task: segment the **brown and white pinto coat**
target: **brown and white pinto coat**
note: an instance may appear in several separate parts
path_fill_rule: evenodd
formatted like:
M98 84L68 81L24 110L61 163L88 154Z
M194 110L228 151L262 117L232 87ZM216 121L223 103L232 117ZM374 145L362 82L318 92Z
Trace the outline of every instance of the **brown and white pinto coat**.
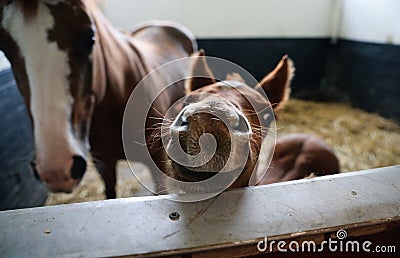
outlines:
M36 167L40 178L44 180L51 191L71 192L86 170L86 162L90 151L97 167L106 184L106 194L108 198L115 198L115 164L118 159L124 158L121 135L122 117L127 100L135 85L147 74L155 68L172 60L189 56L196 48L194 37L184 28L176 24L159 23L147 24L130 33L118 30L111 26L90 0L33 0L29 1L17 0L0 0L0 48L10 61L18 84L30 113L33 122L36 153ZM163 95L163 103L167 107L183 94L183 86L171 88L169 93ZM169 79L174 81L174 76L181 78L187 69L178 66ZM160 78L160 84L149 89L158 92L158 88L168 84L165 78ZM159 112L164 112L163 107L156 107ZM157 112L149 116L161 116Z

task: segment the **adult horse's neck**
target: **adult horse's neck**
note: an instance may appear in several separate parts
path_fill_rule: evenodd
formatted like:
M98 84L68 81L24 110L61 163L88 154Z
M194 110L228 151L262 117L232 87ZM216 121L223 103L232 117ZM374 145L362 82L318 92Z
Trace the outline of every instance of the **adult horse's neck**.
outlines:
M140 54L135 45L131 36L127 33L113 27L98 9L93 6L93 17L97 32L96 44L93 50L93 78L92 83L96 96L98 104L102 103L107 93L107 97L117 97L122 98L121 101L126 101L128 94L136 84L146 73L141 63L136 60L141 60Z

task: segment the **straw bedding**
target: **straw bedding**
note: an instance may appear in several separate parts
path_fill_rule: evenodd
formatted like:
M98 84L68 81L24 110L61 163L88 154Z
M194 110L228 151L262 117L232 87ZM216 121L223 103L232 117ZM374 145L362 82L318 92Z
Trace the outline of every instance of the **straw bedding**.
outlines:
M284 109L279 111L277 121L278 137L291 133L308 133L322 137L332 147L339 158L342 172L353 171L400 164L400 126L394 121L383 118L377 114L373 114L338 103L321 103L291 99L287 104ZM72 194L50 194L46 205L50 205L98 200L105 198L103 182L91 165L80 185ZM118 169L117 197L126 197L145 194L140 185L130 172L126 162L119 162Z

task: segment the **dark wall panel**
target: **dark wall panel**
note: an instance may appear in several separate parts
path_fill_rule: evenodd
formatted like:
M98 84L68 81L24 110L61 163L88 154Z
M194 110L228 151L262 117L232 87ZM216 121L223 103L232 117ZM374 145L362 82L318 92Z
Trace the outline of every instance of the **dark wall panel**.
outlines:
M377 112L384 116L394 118L400 121L400 46L377 44L344 40L338 40L336 44L332 44L330 39L322 38L318 39L198 39L200 48L205 49L207 55L227 59L241 66L250 72L258 81L269 71L273 69L284 54L288 54L294 62L296 67L296 74L292 86L292 96L298 98L329 101L343 101L371 112Z
M335 59L336 73L334 76L335 80L333 82L339 92L343 94L347 101L358 107L371 112L377 112L387 117L391 117L400 121L400 46L381 44L376 44L344 40L339 40L335 48Z
M325 71L325 66L330 39L198 39L199 47L205 49L207 55L223 58L233 62L241 66L251 73L258 81L275 67L283 55L287 54L294 62L296 69L296 73L295 78L292 84L292 96L301 97L311 97L308 95L318 93Z

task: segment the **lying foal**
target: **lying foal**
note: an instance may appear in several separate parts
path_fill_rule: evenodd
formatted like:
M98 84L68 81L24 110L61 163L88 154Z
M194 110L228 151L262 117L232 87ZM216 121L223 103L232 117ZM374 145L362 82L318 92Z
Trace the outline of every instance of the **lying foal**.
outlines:
M340 173L339 163L338 159L331 148L321 139L307 134L289 134L277 140L275 147L275 151L270 165L267 171L258 184L261 185L299 179L309 177L328 175Z

